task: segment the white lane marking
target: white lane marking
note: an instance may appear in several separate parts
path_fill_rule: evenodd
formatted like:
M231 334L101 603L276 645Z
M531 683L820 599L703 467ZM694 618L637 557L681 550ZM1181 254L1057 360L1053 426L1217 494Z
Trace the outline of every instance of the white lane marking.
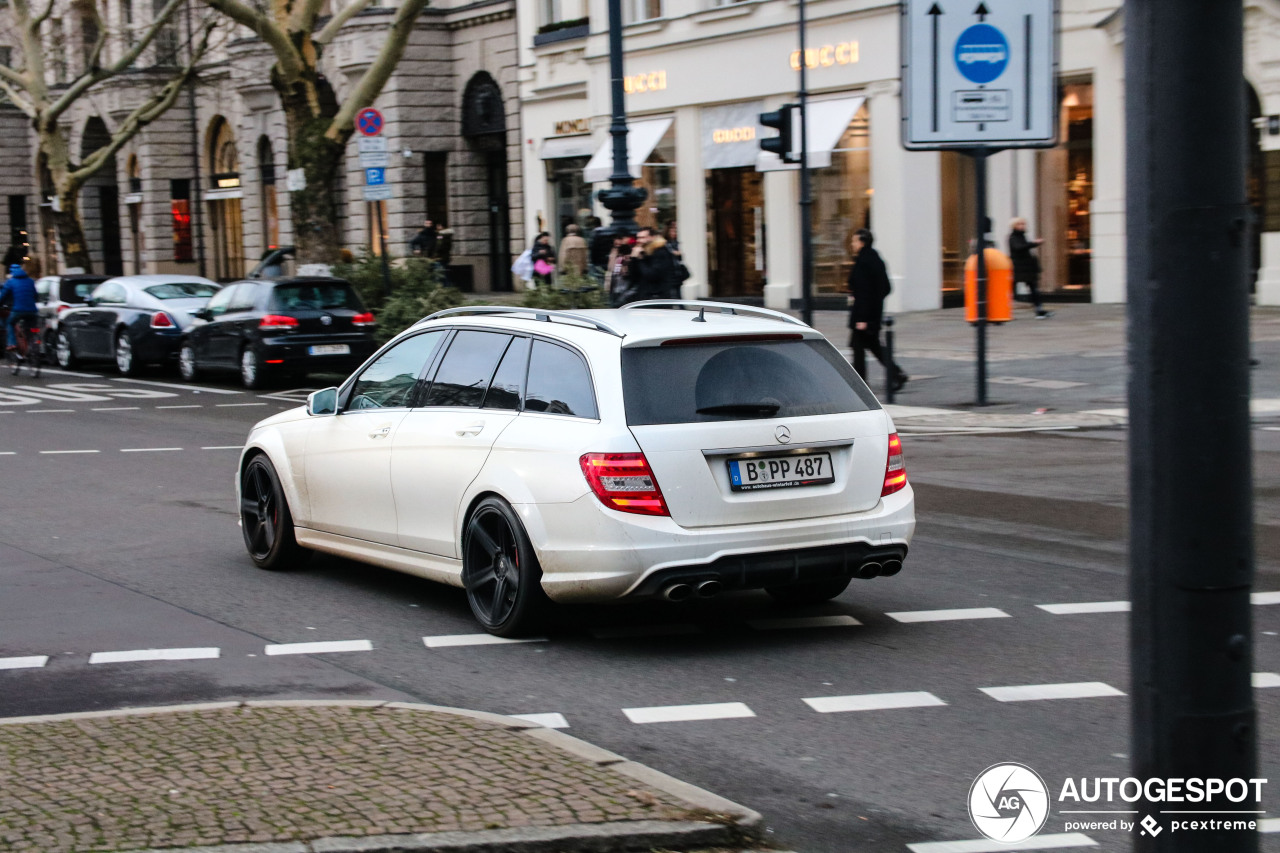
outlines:
M200 648L181 648L137 650L105 652L95 652L90 655L89 664L95 664L151 661L168 661L214 659L220 658L220 649L215 647L204 647Z
M1102 682L1070 683L979 688L983 692L1000 702L1011 702L1045 700L1125 696L1123 692Z
M592 629L593 636L598 639L615 639L686 635L700 633L701 629L697 625L685 624L668 624L664 625L652 625L601 627Z
M1255 605L1269 605L1280 604L1280 592L1254 592L1251 596L1251 603Z
M329 641L265 645L265 653L269 656L299 654L313 654L364 651L373 651L372 643L368 640L351 640L349 641Z
M4 452L0 452L0 456L7 456L16 455L16 452L8 451Z
M155 408L158 410L183 409L189 409L200 408L203 406L199 404L189 404L185 405L172 405L156 406Z
M1129 601L1107 601L1105 602L1093 602L1035 605L1040 609L1056 615L1085 614L1089 613L1128 612L1132 608Z
M461 635L443 635L422 637L423 641L427 648L439 648L463 646L507 644L513 644L537 642L546 642L547 638L543 637L527 638L506 638L498 637L488 634L463 634Z
M777 630L834 627L858 626L863 624L854 617L846 615L830 615L826 616L781 618L768 618L747 620L746 624L757 630Z
M968 608L966 609L954 609L923 611L892 612L885 614L899 622L907 623L998 618L1009 618L1009 614L997 608Z
M100 379L103 378L100 374L91 374L79 372L74 372L62 369L64 370L59 370L57 375L72 376L76 377Z
M858 711L881 710L921 707L944 706L948 704L930 692L901 692L889 693L807 698L802 700L814 710L820 713L836 713Z
M181 451L184 449L180 447L158 447L156 448L122 448L119 452L160 452Z
M515 718L535 723L548 728L557 729L570 728L569 724L564 716L559 713L536 713L532 714L509 715Z
M1280 687L1280 674L1268 672L1256 672L1252 674L1252 686L1259 689Z
M745 704L738 702L672 706L667 706L621 709L632 723L641 724L755 717L755 713Z
M1063 390L1083 386L1088 383L1060 380L1051 380L1009 376L996 376L988 378L988 382L1000 384L1016 385L1053 390Z
M1258 821L1258 832L1267 834L1280 832L1280 818L1267 818Z
M0 670L4 670L30 668L41 668L45 666L49 660L48 656L27 656L23 657L18 657L0 658Z
M135 383L144 385L176 389L191 393L203 393L233 395L238 395L243 392L238 391L212 388L153 381L114 377L110 381Z
M268 405L267 403L259 402L249 402L245 403L214 404L218 407L245 407L264 406Z
M91 411L100 412L127 411L136 411L140 409L140 407L132 406L127 406L123 407L102 407L92 408Z
M41 409L39 410L25 410L27 414L40 413L74 413L75 410L69 409Z
M1024 851L1058 849L1084 847L1096 847L1097 843L1086 835L1079 833L1061 833L1063 834L1038 835L1022 842L1008 843L994 841L986 839L955 841L915 843L907 845L907 850L913 853L999 853L999 851Z
M200 449L204 450L239 450L243 449L243 445L236 445L234 446L205 446Z
M1280 431L1280 427L1271 426L1261 427L1262 430L1269 431ZM1269 819L1272 820L1280 821L1280 819ZM1280 831L1280 830L1269 830L1272 831Z
M98 450L47 450L43 451L39 451L40 454L45 455L78 454L95 454L101 452Z

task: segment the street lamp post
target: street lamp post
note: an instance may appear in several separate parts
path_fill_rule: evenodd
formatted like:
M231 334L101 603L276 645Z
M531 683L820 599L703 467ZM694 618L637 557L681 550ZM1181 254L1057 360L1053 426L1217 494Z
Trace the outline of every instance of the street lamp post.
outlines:
M608 0L612 120L610 130L613 140L613 172L610 177L611 186L598 192L599 201L611 212L610 234L633 236L638 230L634 214L647 196L647 190L634 186L635 178L629 174L623 69L622 14L621 0Z

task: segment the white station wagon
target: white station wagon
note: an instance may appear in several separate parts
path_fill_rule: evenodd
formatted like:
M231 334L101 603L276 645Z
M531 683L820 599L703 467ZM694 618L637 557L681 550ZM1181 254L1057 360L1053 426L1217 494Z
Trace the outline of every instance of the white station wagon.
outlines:
M289 568L313 550L334 554L465 588L474 616L490 633L511 637L535 628L551 602L599 602L660 598L676 601L733 590L763 589L784 603L813 603L837 597L852 580L900 572L915 525L913 496L893 422L839 352L814 329L783 313L740 306L663 300L608 310L551 311L493 306L460 308L431 315L387 344L341 386L312 393L306 407L275 415L254 426L241 456L237 484L243 537L253 562L266 569Z

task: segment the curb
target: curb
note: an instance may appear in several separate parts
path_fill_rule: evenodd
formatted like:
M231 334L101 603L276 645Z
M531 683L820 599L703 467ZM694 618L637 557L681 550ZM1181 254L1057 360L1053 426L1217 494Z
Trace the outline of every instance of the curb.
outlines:
M350 837L325 837L303 842L250 843L194 847L136 848L118 853L376 853L622 853L626 851L648 851L655 847L732 846L755 842L764 818L756 811L565 733L524 720L487 712L416 703L372 700L256 700L188 704L36 716L0 718L0 726L242 708L291 708L326 707L383 708L459 716L499 725L521 736L532 738L585 762L613 770L685 803L699 820L675 821L630 821L489 830Z

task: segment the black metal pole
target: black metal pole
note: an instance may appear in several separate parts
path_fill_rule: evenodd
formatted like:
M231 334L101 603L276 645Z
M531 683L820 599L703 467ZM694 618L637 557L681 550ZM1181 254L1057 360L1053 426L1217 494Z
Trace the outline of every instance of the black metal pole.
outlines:
M812 300L813 260L812 243L812 198L811 179L808 164L807 101L806 9L805 0L798 1L800 59L799 64L799 91L798 95L800 119L800 198L802 271L802 295L801 306L802 320L811 326L813 309Z
M1256 713L1251 684L1252 655L1250 598L1254 564L1249 401L1248 246L1249 212L1245 202L1246 127L1242 4L1199 0L1128 0L1125 5L1128 332L1130 365L1129 394L1130 561L1133 776L1141 780L1158 778L1251 779L1257 775ZM1134 835L1138 851L1257 851L1257 831L1208 830ZM1221 811L1262 809L1252 784L1243 803L1221 797L1192 808ZM1161 809L1185 807L1141 800L1134 807L1168 831ZM1197 103L1196 121L1185 121L1187 103ZM1262 815L1224 814L1211 817L1257 819Z
M634 185L634 177L629 173L627 139L628 129L626 124L621 0L608 0L612 122L610 128L613 144L613 172L610 177L611 186L597 193L600 202L611 211L610 234L634 235L638 229L635 219L635 211L647 196L647 191Z
M187 84L192 147L191 152L194 179L190 195L192 228L196 239L198 269L200 277L207 277L207 269L201 205L201 177L198 114L196 102L196 76L194 72L188 77ZM195 42L194 37L194 27L191 15L191 2L184 5L184 14L187 31L189 61L194 61ZM175 45L175 54L173 58L175 65L180 62Z
M392 292L392 284L389 265L386 228L388 223L384 217L384 201L376 201L375 210L381 245L381 256L384 291L389 297Z
M976 366L977 406L987 405L986 348L987 301L987 271L985 259L986 189L986 159L989 153L984 149L975 149L969 152L974 161L975 175L976 238L976 306L977 310L976 327Z

